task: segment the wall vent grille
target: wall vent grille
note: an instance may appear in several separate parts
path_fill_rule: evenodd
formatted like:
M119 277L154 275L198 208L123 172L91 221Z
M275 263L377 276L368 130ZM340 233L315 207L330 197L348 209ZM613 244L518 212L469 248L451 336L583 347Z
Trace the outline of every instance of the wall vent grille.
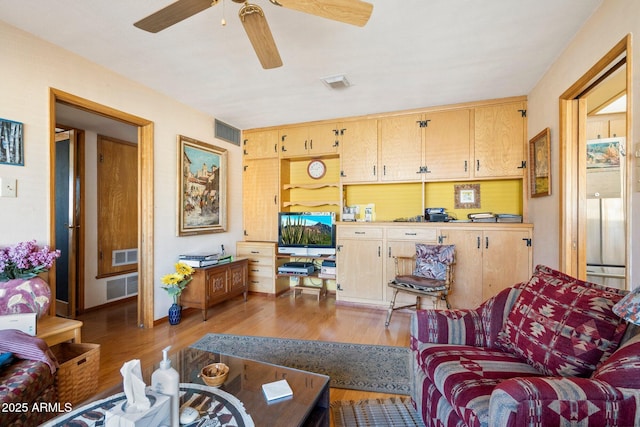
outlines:
M106 281L106 285L107 301L118 299L138 294L138 273L127 276L111 279Z
M119 266L126 265L137 264L138 260L138 251L136 247L132 249L128 249L116 250L112 251L112 266Z
M215 119L215 137L226 141L234 144L240 146L241 131L238 129L225 123Z

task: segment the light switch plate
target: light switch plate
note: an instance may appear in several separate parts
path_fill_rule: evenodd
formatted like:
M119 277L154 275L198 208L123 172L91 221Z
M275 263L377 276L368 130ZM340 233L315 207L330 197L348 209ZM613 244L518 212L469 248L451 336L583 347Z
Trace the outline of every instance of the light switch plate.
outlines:
M8 178L0 178L0 197L16 197L16 179Z

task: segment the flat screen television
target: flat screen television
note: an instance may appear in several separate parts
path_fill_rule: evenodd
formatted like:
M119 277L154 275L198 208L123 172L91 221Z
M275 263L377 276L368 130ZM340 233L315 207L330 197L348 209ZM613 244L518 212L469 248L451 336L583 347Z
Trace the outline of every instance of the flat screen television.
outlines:
M336 238L335 212L280 212L278 219L278 252L284 254L290 254L296 256L313 256L334 255Z

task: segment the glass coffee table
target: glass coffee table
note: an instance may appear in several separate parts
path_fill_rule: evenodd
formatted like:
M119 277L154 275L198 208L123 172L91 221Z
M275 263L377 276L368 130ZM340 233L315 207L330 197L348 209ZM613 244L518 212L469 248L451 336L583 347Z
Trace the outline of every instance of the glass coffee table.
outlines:
M186 348L170 356L173 366L180 373L181 387L181 407L192 406L201 411L201 418L189 426L261 426L329 426L329 377L299 370L227 355L209 352L192 348ZM46 424L48 426L104 425L104 412L115 405L124 403L125 399L120 385L118 389L114 389L96 396L80 407L74 407L72 411L57 417ZM221 361L230 367L229 374L225 382L219 389L206 386L198 376L203 366ZM262 384L277 381L285 378L293 390L293 397L268 402L262 391ZM143 378L149 386L151 374L159 365L143 368Z

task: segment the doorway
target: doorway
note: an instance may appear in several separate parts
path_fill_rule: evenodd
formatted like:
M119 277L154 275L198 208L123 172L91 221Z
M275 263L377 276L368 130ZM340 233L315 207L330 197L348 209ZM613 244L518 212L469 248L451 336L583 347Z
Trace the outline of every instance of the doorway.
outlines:
M77 298L79 289L83 289L82 282L82 276L78 271L78 267L84 265L83 255L84 251L79 250L81 239L78 232L85 229L80 227L82 215L81 208L81 163L78 159L82 156L82 142L79 137L84 136L73 130L56 131L55 138L55 196L54 200L55 218L55 247L61 250L61 255L56 262L55 275L55 280L57 284L55 297L56 305L56 315L69 318L75 318L78 307L77 303L83 301L82 297Z
M627 35L584 75L560 96L560 225L560 268L568 274L587 281L588 272L587 263L593 264L593 246L602 247L602 241L594 242L594 234L590 219L594 200L602 198L599 190L591 191L594 180L587 171L594 172L593 162L588 159L587 150L595 148L588 141L593 139L589 125L589 97L614 76L621 73L623 92L626 97L626 104L620 122L615 124L620 133L624 133L626 140L631 141L631 117L630 110L632 83L631 51L631 36ZM617 144L618 157L620 164L618 169L619 187L616 193L612 193L618 200L617 209L622 214L616 218L619 224L615 227L619 236L614 241L621 254L616 263L618 267L622 267L620 276L622 289L629 289L631 273L630 265L630 231L631 205L630 195L631 181L631 156L626 156L624 150ZM600 211L605 204L598 202L597 206ZM609 133L612 127L610 121L607 128ZM600 258L602 265L608 264ZM613 96L620 97L619 92ZM606 134L608 139L612 133Z
M50 219L50 241L56 242L56 233L55 190L56 186L55 167L55 143L56 105L66 105L100 116L108 118L137 127L138 153L138 229L137 233L138 257L138 293L137 298L138 306L137 317L139 327L149 328L153 327L154 316L153 253L153 196L154 192L153 181L153 122L56 89L51 88L49 100L50 124L50 168L51 172L49 193L51 202ZM50 285L52 294L57 295L56 271L50 272ZM50 315L55 315L55 305L51 306Z

